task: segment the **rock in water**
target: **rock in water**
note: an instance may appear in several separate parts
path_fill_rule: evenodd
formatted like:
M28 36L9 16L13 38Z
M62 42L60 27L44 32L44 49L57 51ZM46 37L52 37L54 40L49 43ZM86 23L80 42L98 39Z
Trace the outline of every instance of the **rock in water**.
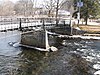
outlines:
M97 71L93 74L96 75L100 75L100 69L99 71Z
M14 42L9 42L8 44L11 46L13 46Z
M19 44L21 43L17 42L13 44L13 47L19 47L21 45Z
M100 71L100 65L98 64L96 64L94 65L93 66L94 69L99 69Z
M50 47L51 51L57 51L58 49L56 47L52 46Z

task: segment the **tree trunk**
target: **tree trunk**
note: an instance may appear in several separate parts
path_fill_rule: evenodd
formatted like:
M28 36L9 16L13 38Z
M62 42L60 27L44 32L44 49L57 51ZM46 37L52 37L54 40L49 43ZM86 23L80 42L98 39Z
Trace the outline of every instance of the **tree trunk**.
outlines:
M49 18L51 15L51 10L49 10L48 15Z
M88 14L88 10L87 8L85 19L85 25L87 25L89 15Z
M56 26L58 26L58 17L57 19L58 15L58 10L59 4L59 0L57 0L57 4L56 11Z
M85 18L85 25L87 25L88 19L87 15Z

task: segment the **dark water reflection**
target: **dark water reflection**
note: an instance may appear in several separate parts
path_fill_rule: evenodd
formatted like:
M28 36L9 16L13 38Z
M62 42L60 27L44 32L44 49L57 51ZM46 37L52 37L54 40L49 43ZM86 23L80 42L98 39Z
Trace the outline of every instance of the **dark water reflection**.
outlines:
M99 48L100 50L100 45L99 47L100 41L83 40L79 39L74 40L70 39L60 40L61 45L56 43L56 45L59 49L58 51L54 52L42 52L31 49L25 48L15 48L8 45L8 42L12 41L15 42L20 41L20 35L10 36L12 37L9 37L6 36L11 35L16 33L18 34L21 32L11 32L7 33L3 33L1 34L5 36L1 36L3 37L7 37L7 38L4 38L0 39L0 74L3 75L93 75L94 71L95 70L90 70L90 63L86 61L82 58L79 56L88 56L88 53L96 52L97 50L100 54ZM86 50L82 52L83 49L87 49ZM97 61L99 60L98 56L96 59L98 58L98 60L95 61ZM56 42L58 42L57 40ZM91 50L92 48L92 52ZM96 51L95 50L96 48Z
M23 48L21 53L19 54L22 60L21 60L19 64L20 64L19 68L18 69L18 74L27 75L90 75L92 74L87 72L89 68L90 67L86 64L89 62L87 62L78 55L73 54L75 53L70 53L70 51L72 51L76 50L76 47L67 46L63 47L65 46L60 46L59 49L60 50L56 52L52 52L48 53L36 51L29 49L27 49ZM72 41L70 40L69 39L70 43L72 43L74 42L70 42ZM78 65L80 66L77 66Z
M25 75L33 75L31 74L36 75L36 72L38 74L42 69L43 71L43 67L45 67L46 63L44 63L44 60L46 56L45 53L37 51L31 50L33 49L22 48L22 52L18 55L20 56L22 60L20 61L19 62L20 65L18 71L18 75L20 74Z

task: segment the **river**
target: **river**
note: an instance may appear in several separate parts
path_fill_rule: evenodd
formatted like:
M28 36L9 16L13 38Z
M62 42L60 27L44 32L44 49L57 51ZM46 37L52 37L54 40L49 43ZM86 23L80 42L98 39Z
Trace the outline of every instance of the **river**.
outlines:
M61 38L61 43L62 44L58 45L58 51L54 52L43 52L37 51L33 49L24 48L20 47L15 48L11 46L9 46L8 42L19 42L20 40L20 33L22 32L16 31L10 31L8 32L0 32L0 75L92 75L97 71L100 69L100 40L91 40L73 39L68 39L62 40Z

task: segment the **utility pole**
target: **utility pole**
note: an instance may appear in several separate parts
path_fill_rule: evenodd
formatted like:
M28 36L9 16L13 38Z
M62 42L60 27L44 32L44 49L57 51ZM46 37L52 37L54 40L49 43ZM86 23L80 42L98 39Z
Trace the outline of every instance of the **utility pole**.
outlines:
M78 23L79 25L80 17L80 4L81 0L79 0L78 5L78 11L77 15Z
M80 17L80 10L83 5L83 1L82 3L81 0L79 0L77 3L78 11L77 15L78 23L79 25Z

